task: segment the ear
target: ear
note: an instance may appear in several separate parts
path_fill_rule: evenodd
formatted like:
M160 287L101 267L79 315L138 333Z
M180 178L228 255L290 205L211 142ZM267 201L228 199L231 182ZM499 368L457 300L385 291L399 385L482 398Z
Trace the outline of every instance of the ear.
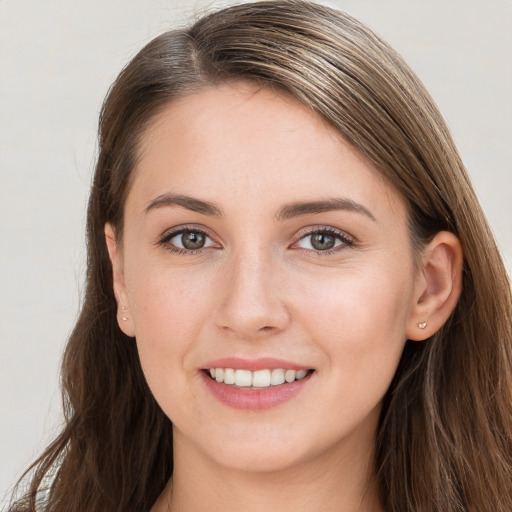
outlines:
M120 250L119 245L116 240L115 232L111 224L107 223L105 226L105 233L106 243L113 271L113 287L117 305L117 320L120 328L126 335L131 337L135 336L134 324L125 284L122 258L122 254Z
M407 324L406 333L407 338L416 341L424 340L436 333L448 319L457 304L462 288L462 278L463 256L460 240L452 233L443 231L436 234L432 241L426 246L423 252L422 264L417 274L413 307Z

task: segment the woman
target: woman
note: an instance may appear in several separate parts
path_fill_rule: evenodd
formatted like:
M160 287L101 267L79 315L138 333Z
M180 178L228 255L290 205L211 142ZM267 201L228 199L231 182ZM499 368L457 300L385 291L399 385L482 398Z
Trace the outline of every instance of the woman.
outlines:
M497 249L446 126L424 87L394 51L358 21L327 8L299 1L272 1L232 7L204 17L187 30L165 33L146 46L121 73L105 101L100 122L100 152L89 204L87 289L81 315L68 344L62 366L67 426L36 463L30 491L12 510L36 510L38 498L48 511L264 510L272 504L286 510L402 511L512 511L511 298L508 280Z

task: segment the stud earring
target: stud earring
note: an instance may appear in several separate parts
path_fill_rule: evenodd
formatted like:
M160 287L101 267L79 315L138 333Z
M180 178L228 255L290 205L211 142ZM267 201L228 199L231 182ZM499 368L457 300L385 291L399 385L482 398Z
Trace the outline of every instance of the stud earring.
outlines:
M421 329L425 329L427 325L427 322L421 322L423 323L419 323L418 326Z
M123 315L122 318L123 321L127 321L128 319L129 318ZM123 305L122 308L123 311L127 311L127 307Z

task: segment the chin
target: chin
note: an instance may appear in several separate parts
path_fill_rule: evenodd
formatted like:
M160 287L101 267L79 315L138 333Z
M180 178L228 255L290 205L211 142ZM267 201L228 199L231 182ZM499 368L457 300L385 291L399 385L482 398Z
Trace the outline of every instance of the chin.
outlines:
M187 457L194 452L201 458L209 460L209 464L228 470L255 473L265 473L282 471L298 465L308 459L308 451L314 450L307 450L307 439L311 442L312 436L306 433L296 429L292 436L288 434L291 427L285 428L271 424L253 423L237 429L233 424L229 429L221 427L213 430L196 429L192 435L187 435L186 431L181 429L175 430L175 446L177 450L184 449L183 454L188 453Z
M216 457L215 462L224 467L231 470L249 473L273 473L288 470L294 467L299 466L303 463L302 458L298 456L297 451L289 449L277 450L270 450L259 447L255 447L254 449L236 450L225 450L221 457Z

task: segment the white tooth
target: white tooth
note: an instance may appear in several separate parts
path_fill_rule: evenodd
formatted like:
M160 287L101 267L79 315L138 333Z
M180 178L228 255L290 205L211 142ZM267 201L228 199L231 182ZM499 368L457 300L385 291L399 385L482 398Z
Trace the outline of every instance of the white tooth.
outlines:
M250 387L252 384L252 372L248 370L243 370L237 369L235 372L235 385L241 387Z
M273 369L271 373L271 385L279 385L284 383L285 381L285 370L283 369Z
M227 384L235 384L235 373L234 369L230 368L226 368L224 371L224 383Z
M286 382L290 383L294 381L296 377L296 371L294 370L286 370L285 377Z
M221 368L217 368L215 371L215 378L217 382L223 382L224 380L224 370Z
M261 388L270 386L271 382L271 375L270 370L266 369L265 370L261 370L253 372L252 386Z
M296 379L299 380L305 377L307 373L307 370L298 370L300 371L296 371Z
M210 370L209 371L212 378L215 378L215 368L210 368Z

